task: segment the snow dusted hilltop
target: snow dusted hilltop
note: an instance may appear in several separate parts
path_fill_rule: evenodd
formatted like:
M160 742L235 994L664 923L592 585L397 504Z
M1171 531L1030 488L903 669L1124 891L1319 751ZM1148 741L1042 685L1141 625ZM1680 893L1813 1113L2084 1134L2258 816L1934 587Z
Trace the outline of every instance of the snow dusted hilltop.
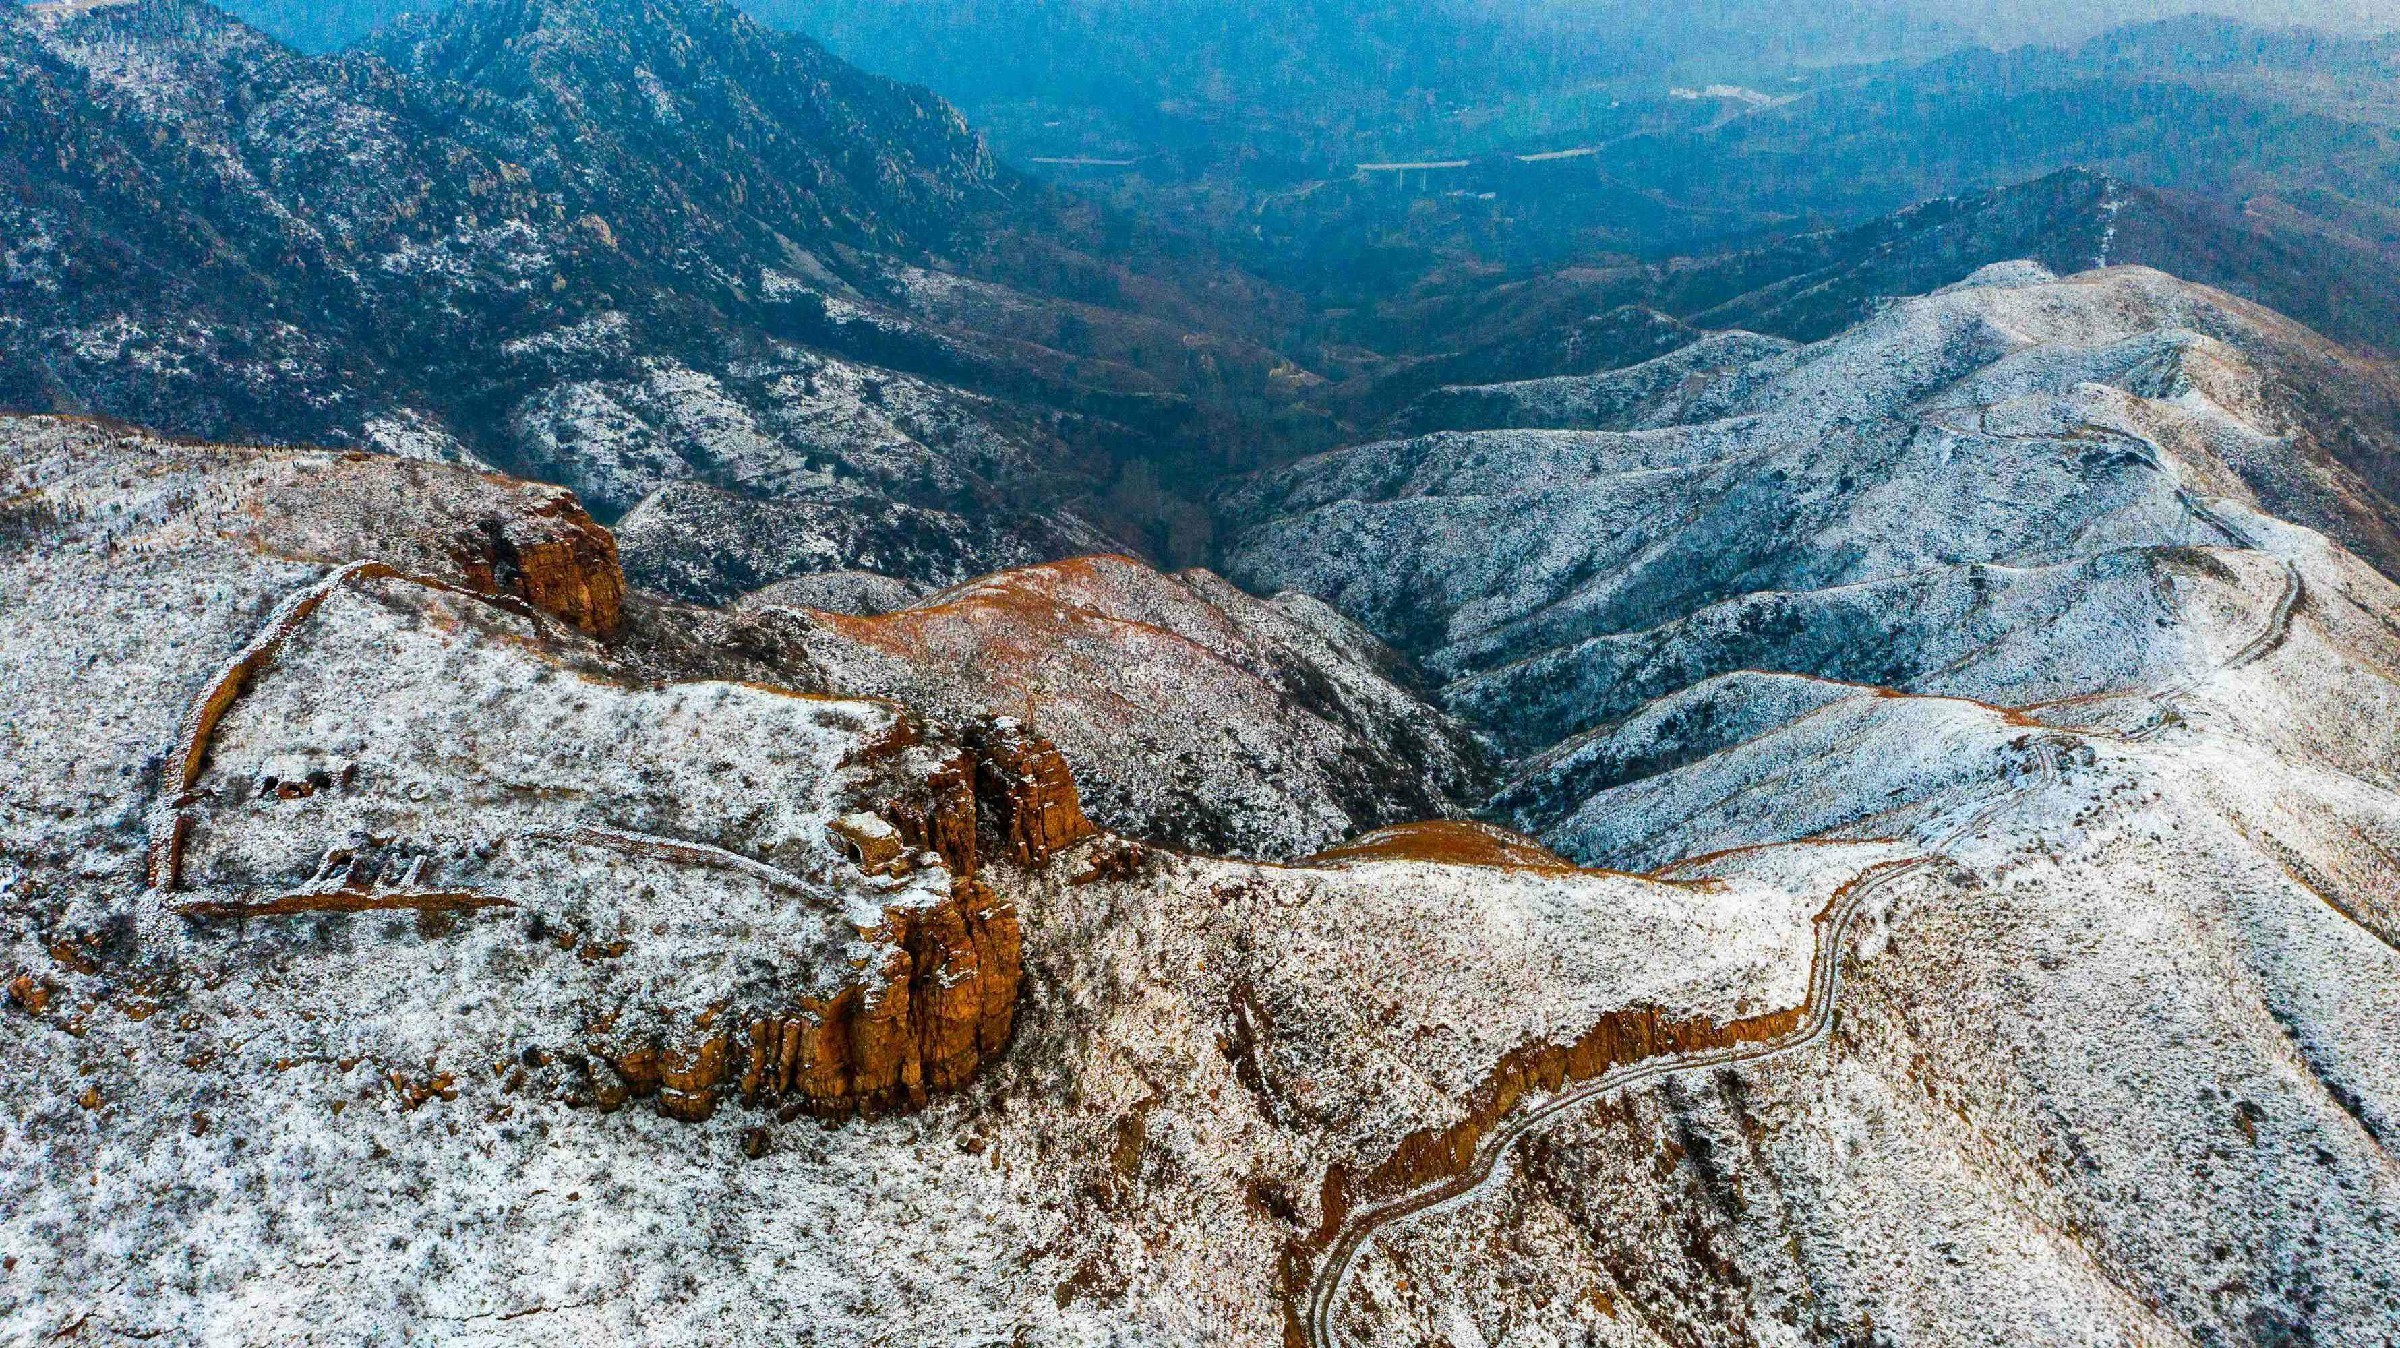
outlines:
M1093 833L1058 750L1006 717L946 729L897 706L821 692L812 617L778 606L714 613L624 589L610 539L561 492L388 457L186 445L84 422L6 422L7 1018L0 1059L11 1079L0 1214L7 1336L274 1342L490 1334L511 1340L842 1342L1016 1332L1073 1342L1129 1325L1178 1338L1279 1339L1307 1282L1306 1238L1355 1204L1408 1191L1537 1083L1673 1042L1727 1041L1803 998L1824 873L1709 885L1587 873L1470 825L1432 825L1298 869L1196 859ZM1058 575L1113 580L1118 607L1180 602L1227 671L1314 650L1314 677L1410 716L1339 661L1371 644L1334 619L1101 560ZM1167 689L1119 727L1152 740L1215 705Z
M1482 753L1457 725L1420 701L1398 656L1323 604L1298 593L1257 600L1203 570L1168 577L1125 557L1095 557L1018 570L979 580L879 617L815 614L807 644L830 686L885 695L952 722L1022 711L1051 732L1075 766L1088 808L1115 828L1184 849L1284 860L1319 851L1376 826L1448 815L1485 787ZM744 602L753 611L781 597L770 590Z

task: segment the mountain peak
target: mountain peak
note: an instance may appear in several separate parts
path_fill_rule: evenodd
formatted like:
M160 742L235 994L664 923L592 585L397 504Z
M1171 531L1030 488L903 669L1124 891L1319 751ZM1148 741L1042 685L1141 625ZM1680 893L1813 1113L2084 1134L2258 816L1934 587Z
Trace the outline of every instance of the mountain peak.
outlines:
M609 220L653 218L677 248L699 245L729 267L741 257L780 252L780 240L829 235L857 245L937 248L962 218L1001 200L1001 176L988 150L955 108L929 92L865 74L806 38L770 31L720 0L472 0L445 13L394 28L374 45L397 68L457 101L489 100L503 110L487 149L562 179L553 185L589 200Z
M628 56L642 60L676 46L708 41L719 45L777 41L777 37L731 6L713 0L467 0L443 10L404 18L375 39L377 47L412 51L425 42L468 39L499 42L524 67L539 67L562 59L609 60Z

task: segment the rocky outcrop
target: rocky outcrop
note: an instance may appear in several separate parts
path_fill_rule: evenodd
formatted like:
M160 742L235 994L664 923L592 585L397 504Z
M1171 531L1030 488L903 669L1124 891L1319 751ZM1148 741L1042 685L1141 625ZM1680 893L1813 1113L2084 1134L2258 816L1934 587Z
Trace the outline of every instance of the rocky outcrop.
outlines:
M770 1010L709 1015L684 1038L611 1043L605 1034L593 1044L631 1097L652 1099L660 1113L689 1122L706 1121L730 1094L745 1105L794 1117L804 1114L829 1120L921 1108L933 1094L959 1089L1004 1048L1013 1030L1022 962L1021 935L1015 907L979 881L960 879L947 903L889 910L883 924L858 935L887 954L873 976L824 996L802 997Z
M978 758L971 752L960 752L932 763L886 792L879 818L890 826L909 850L937 854L956 876L974 878L978 868ZM869 843L845 838L846 847L864 863L867 859Z
M1013 1031L1023 962L1021 926L1015 905L977 877L979 832L987 833L1017 865L1036 868L1099 831L1081 813L1072 776L1055 746L1011 722L977 726L963 751L934 759L931 768L897 786L878 812L856 812L831 820L826 831L859 871L871 877L904 876L929 853L954 876L947 902L888 908L880 924L857 931L858 939L886 953L869 978L740 1019L738 1033L705 1035L679 1048L636 1047L611 1056L634 1095L655 1094L660 1112L690 1120L707 1119L729 1087L747 1105L831 1119L920 1108L935 1093L959 1089L1004 1048ZM646 1064L661 1062L654 1084Z
M616 1008L584 1036L584 1050L613 1076L582 1095L605 1108L638 1097L687 1122L711 1118L727 1095L778 1112L836 1118L909 1109L966 1084L1011 1036L1023 959L1016 907L978 876L981 847L1033 869L1095 833L1057 747L1011 721L984 722L958 742L896 710L729 683L644 690L613 674L609 647L574 640L455 587L362 561L288 597L196 697L166 779L175 794L155 820L153 882L195 926L404 913L453 921L504 908L559 922L590 906L597 876L571 863L513 864L492 852L595 849L684 885L763 887L779 905L802 898L771 980L790 989L760 1002L738 964L758 920L696 921L674 907L562 945L601 976L599 1001ZM555 785L504 785L492 799L427 800L425 781L471 779L488 742L513 772ZM778 775L809 804L764 824L737 822L726 810L758 812L752 794L715 785L735 765L749 778ZM686 952L647 978L604 974L644 938ZM586 799L606 817L671 815L645 833L579 819ZM685 720L716 757L693 758L658 726ZM576 560L576 517L552 514L568 528L543 541L553 558ZM310 543L340 542L321 510ZM584 672L568 686L546 678L554 664ZM428 530L396 536L404 553ZM623 763L622 779L590 765Z
M487 533L488 551L461 559L462 569L482 587L495 592L519 594L535 606L595 635L610 635L618 625L625 588L614 538L580 509L570 494L560 491L536 512L514 516Z
M236 507L258 545L287 555L346 562L371 557L414 573L446 579L487 595L519 599L585 633L608 637L619 627L626 590L615 538L588 515L570 491L446 465L365 454L331 455L258 452L269 470Z
M976 771L977 798L993 810L995 826L1007 852L1022 866L1040 866L1055 854L1098 833L1082 811L1074 779L1064 757L1054 745L1009 718L996 718L977 727L972 740L979 756Z

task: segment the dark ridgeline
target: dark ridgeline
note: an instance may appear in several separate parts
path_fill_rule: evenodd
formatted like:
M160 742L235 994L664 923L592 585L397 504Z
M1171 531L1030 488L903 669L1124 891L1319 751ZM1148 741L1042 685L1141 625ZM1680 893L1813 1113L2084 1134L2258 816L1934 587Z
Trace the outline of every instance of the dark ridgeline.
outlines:
M2063 275L2104 264L2150 266L2260 302L2360 348L2389 348L2400 329L2400 264L2372 250L2321 245L2297 230L2260 228L2256 220L2207 197L2159 192L2098 171L2069 169L2006 188L1929 201L1856 226L1793 235L1745 248L1656 262L1621 259L1491 280L1471 277L1427 284L1351 323L1361 341L1392 350L1426 352L1359 393L1353 414L1375 422L1434 388L1591 372L1679 349L1713 330L1734 329L1800 341L1829 338L1869 315L1887 298L1936 290L1989 263L2027 258Z
M28 151L0 161L9 279L0 296L0 407L101 413L191 436L358 445L479 460L572 487L624 533L637 580L712 601L804 572L863 568L933 584L1068 553L1124 548L1170 564L1212 561L1233 519L1208 506L1228 479L1382 429L1440 425L1438 388L1626 367L1726 327L1809 341L1844 329L1888 296L1939 288L1990 262L2029 257L2061 272L2139 261L2269 304L2355 346L2388 346L2400 324L2400 241L2375 195L2400 167L2375 91L2400 87L2400 46L2190 20L2123 31L2082 45L1814 75L1788 102L1735 92L1551 106L1559 130L1514 142L1497 122L1456 169L1351 174L1349 153L1402 153L1374 127L1435 127L1498 77L1460 49L1456 15L1344 28L1328 8L1297 30L1233 31L1221 6L1177 7L1143 61L996 111L1003 148L1114 152L1106 114L1179 60L1270 70L1279 43L1340 28L1296 95L1263 97L1117 177L1052 187L1005 164L948 101L864 71L716 0L478 0L388 27L357 51L309 57L191 0L148 0L76 15L0 14L1 132ZM1056 21L1069 10L970 6L926 19L924 44L883 53L896 68L1009 13ZM1379 50L1392 86L1458 95L1370 108L1354 70ZM857 42L873 7L768 11Z

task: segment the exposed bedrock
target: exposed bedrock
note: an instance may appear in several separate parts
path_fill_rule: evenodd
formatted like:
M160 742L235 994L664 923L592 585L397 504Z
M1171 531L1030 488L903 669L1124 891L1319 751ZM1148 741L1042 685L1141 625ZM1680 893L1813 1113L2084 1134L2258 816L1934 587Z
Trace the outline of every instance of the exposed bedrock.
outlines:
M518 598L588 634L608 636L619 628L626 589L616 541L567 490L444 465L361 453L335 455L252 450L250 486L234 507L261 546L289 555L343 561L374 558L400 570L450 580L487 595Z
M982 882L961 879L946 903L892 910L860 939L885 952L874 978L743 1016L719 1015L680 1039L636 1040L605 1054L628 1095L653 1098L660 1113L694 1123L709 1118L730 1091L748 1105L831 1118L881 1114L921 1107L933 1093L959 1089L1006 1046L1013 1027L1023 957L1016 909Z

